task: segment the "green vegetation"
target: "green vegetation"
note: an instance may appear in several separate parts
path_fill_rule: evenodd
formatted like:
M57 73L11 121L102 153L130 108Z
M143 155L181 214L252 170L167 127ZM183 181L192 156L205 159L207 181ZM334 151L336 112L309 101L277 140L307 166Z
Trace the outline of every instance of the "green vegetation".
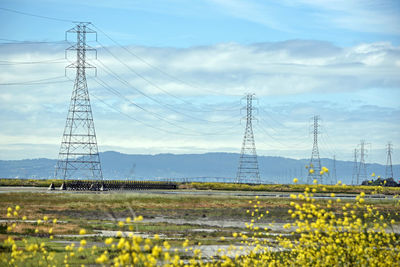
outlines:
M303 192L307 186L312 189L314 188L318 190L317 193L348 193L357 194L361 192L370 193L374 192L389 195L396 195L400 193L400 187L367 186L359 186L337 185L323 185L325 186L318 185L292 184L271 184L255 185L243 184L221 183L191 183L183 187L188 189L207 190L216 190L237 191L276 192Z
M62 185L63 181L64 180L52 179L19 179L15 178L15 179L6 178L2 178L1 180L0 178L0 186L14 186L43 187L49 187L52 182L56 187L60 187Z
M214 266L251 266L274 262L273 266L290 265L319 265L323 266L344 265L347 259L355 265L381 262L387 266L399 264L400 258L393 253L399 246L399 234L387 234L385 230L398 228L400 202L398 196L380 199L370 199L364 192L353 198L337 199L328 191L328 187L315 185L306 188L304 193L292 193L286 198L219 193L199 191L180 190L179 194L167 194L155 191L107 192L65 192L49 191L44 193L22 192L0 193L0 220L0 265L34 266L61 265L111 265L117 262L122 265L132 263L136 266L158 266L168 262L174 266L182 266L186 263L197 267L202 262L210 260L210 256L217 254L214 258ZM329 194L330 198L312 198L318 192ZM379 244L383 247L379 254L373 250ZM317 252L318 247L328 248ZM363 190L354 186L353 190ZM336 186L341 189L348 186ZM293 185L298 188L304 185Z
M208 190L231 191L243 191L266 192L303 192L307 186L311 188L315 188L319 191L316 193L340 193L359 194L360 192L364 192L370 194L374 192L387 195L395 195L400 194L400 187L391 187L380 184L356 186L342 185L326 185L322 186L299 184L271 184L255 185L245 184L223 183L201 183L196 182L192 183L187 183L179 184L179 190ZM0 179L0 186L21 186L48 187L52 182L57 187L61 186L63 180L45 179Z

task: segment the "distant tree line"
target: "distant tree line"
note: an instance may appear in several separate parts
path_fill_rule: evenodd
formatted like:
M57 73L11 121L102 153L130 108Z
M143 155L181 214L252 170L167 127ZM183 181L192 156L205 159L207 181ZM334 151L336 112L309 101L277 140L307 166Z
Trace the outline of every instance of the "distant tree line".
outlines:
M374 180L366 180L362 182L362 185L373 186L379 186L396 187L400 187L400 179L399 182L397 182L392 178L388 178L384 179L380 178L378 178Z

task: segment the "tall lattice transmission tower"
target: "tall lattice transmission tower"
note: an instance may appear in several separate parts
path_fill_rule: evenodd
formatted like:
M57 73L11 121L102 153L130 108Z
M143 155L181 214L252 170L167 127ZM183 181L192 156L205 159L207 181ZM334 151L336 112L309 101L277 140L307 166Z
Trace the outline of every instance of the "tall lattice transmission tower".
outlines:
M360 184L360 180L365 181L363 180L367 180L367 172L366 168L365 159L367 156L367 151L365 147L366 145L365 140L361 140L360 143L360 159L358 167L358 171L357 176L356 185L358 185Z
M66 58L69 51L76 51L76 61L66 67L76 69L76 76L62 140L55 172L55 177L65 180L68 179L84 179L103 180L103 178L98 150L95 130L90 102L86 78L86 68L96 68L87 62L87 52L94 52L97 57L96 50L86 44L87 34L95 34L97 40L97 33L90 28L91 23L85 22L79 22L72 28L66 32L66 40L69 34L76 34L76 43L66 50Z
M388 142L387 149L387 158L385 174L385 178L394 178L393 172L392 159L391 155L392 155L393 150L391 142Z
M355 148L354 151L354 155L353 168L352 179L351 183L353 186L355 181L356 181L358 173L358 169L357 156L357 148Z
M331 173L331 184L337 184L337 179L336 164L336 155L333 155L333 169Z
M259 173L259 169L257 156L252 125L252 121L254 120L253 112L254 108L252 103L255 98L253 94L248 94L244 97L246 100L246 118L246 126L242 146L238 169L237 173L236 182L239 183L245 182L248 183L255 183L260 184L261 182Z
M316 115L316 116L313 117L313 141L314 139L312 152L309 167L309 171L307 179L307 183L310 184L315 178L321 185L323 182L323 178L321 174L321 164L318 147L319 122L320 118L320 117Z

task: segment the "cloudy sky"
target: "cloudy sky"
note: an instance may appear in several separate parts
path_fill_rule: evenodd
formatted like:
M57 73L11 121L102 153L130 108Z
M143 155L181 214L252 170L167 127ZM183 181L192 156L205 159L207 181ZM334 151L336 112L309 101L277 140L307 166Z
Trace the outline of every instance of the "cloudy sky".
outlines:
M88 84L100 151L114 150L119 152L144 154L171 153L240 152L244 129L242 96L246 93L254 93L259 99L253 103L258 109L254 123L255 140L258 154L299 158L310 158L312 148L311 117L318 114L321 118L319 146L321 157L335 157L340 160L352 160L354 150L361 140L366 140L368 152L367 162L386 163L386 142L391 141L394 147L393 162L400 163L400 1L340 1L299 0L295 1L207 0L190 1L178 0L153 1L23 0L1 0L0 6L0 159L16 159L46 157L57 158L73 85L74 73L70 70L65 73L65 68L73 59L73 53L65 59L65 49L72 44L65 41L65 31L75 26L72 21L91 21L99 37L88 36L88 43L98 51L97 59L90 55L90 63L97 67L97 76L88 71ZM69 42L73 42L74 35L68 35Z

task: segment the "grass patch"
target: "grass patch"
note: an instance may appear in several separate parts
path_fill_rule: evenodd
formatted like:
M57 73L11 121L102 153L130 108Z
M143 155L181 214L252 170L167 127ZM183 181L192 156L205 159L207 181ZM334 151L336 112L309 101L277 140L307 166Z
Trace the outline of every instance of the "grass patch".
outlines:
M367 186L359 186L337 185L316 185L294 184L269 184L257 185L243 184L221 183L190 183L184 187L188 189L205 190L213 190L236 191L250 191L263 192L261 191L270 192L304 192L306 187L313 188L317 189L317 193L345 193L358 194L361 192L365 192L366 194L377 193L389 195L396 195L400 194L400 187ZM321 189L325 188L325 190Z

